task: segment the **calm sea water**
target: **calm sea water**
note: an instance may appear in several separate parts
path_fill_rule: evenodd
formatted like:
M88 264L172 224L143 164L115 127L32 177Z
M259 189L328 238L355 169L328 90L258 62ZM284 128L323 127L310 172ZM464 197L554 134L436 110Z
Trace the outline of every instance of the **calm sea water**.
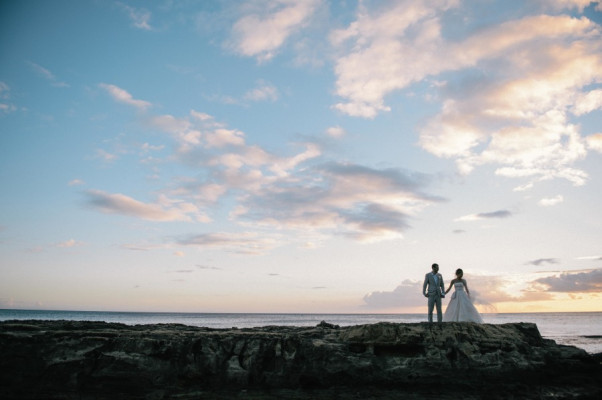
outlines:
M0 311L0 321L33 319L40 320L80 320L114 322L130 325L144 324L177 323L193 326L215 328L243 328L267 326L314 326L323 321L342 326L369 324L380 322L413 323L426 321L426 314L264 314L204 313L172 313L61 311L33 310L13 310L5 309ZM602 353L602 312L588 312L586 313L529 313L483 314L484 323L497 324L516 322L529 322L537 324L539 330L544 337L555 340L559 344L572 345L582 348L591 353Z

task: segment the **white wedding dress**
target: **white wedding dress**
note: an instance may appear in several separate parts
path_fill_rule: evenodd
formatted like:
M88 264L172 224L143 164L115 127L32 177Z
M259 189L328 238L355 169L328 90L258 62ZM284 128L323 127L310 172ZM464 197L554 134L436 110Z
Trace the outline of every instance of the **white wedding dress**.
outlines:
M484 323L482 318L464 289L464 286L462 282L456 282L454 285L454 292L443 316L443 322L467 322Z

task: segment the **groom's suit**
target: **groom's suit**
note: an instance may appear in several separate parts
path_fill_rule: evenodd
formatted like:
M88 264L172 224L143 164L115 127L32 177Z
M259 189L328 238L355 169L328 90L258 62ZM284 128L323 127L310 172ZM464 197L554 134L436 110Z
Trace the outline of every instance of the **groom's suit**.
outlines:
M436 305L437 315L437 321L442 323L441 297L443 299L445 290L442 276L440 273L434 274L431 272L426 274L423 286L423 294L428 297L428 322L433 323L433 309ZM426 291L428 286L428 292Z

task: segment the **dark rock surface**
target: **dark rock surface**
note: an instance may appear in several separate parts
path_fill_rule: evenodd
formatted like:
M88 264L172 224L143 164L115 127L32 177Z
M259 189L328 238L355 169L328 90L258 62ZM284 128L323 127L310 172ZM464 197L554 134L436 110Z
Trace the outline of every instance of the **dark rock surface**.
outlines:
M236 398L259 399L422 399L426 398L501 399L602 399L602 359L575 347L558 345L541 337L535 324L522 323L498 325L462 323L446 323L441 325L380 323L371 325L339 327L324 322L315 327L267 327L247 329L212 329L170 324L131 326L111 323L70 321L0 321L0 399L223 399Z

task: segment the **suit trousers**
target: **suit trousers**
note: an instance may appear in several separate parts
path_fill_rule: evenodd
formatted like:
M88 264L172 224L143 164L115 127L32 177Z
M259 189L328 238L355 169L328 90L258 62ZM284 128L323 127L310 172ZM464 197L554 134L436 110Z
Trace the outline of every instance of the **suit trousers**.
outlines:
M428 322L431 323L433 322L433 310L436 305L437 318L437 322L442 322L442 307L441 296L436 293L434 294L428 294Z

